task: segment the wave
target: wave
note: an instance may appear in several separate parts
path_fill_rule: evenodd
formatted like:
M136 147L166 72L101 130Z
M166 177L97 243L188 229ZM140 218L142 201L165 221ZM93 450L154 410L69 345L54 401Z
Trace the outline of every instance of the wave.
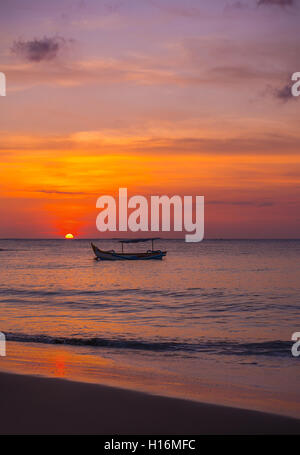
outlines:
M43 335L33 335L9 332L5 333L7 341L24 342L63 345L100 347L107 348L161 352L170 352L205 353L219 355L250 356L259 356L286 357L291 355L291 350L292 342L279 340L258 342L250 342L246 343L229 340L220 341L202 340L198 342L181 342L174 340L164 340L158 341L134 339L90 337L63 337Z
M171 299L194 298L204 299L209 302L215 305L215 299L223 299L224 303L228 299L235 300L231 303L235 306L238 304L237 299L243 299L239 306L244 307L243 302L255 303L256 298L259 302L259 307L263 306L260 299L264 299L268 302L271 298L272 301L288 298L289 294L282 293L277 295L270 294L270 295L248 292L240 293L234 292L224 288L213 288L209 290L200 287L181 289L183 290L160 289L156 290L136 287L138 288L99 289L95 290L87 289L64 289L60 288L55 290L51 290L43 288L9 288L0 285L0 296L44 297L104 297L118 297L123 296L150 297L167 298Z

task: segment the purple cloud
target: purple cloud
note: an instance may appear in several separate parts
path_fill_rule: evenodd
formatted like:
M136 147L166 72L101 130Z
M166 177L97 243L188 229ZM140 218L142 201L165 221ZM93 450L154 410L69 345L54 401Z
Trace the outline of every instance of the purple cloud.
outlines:
M62 37L45 37L40 39L35 38L35 39L27 41L18 40L13 43L11 50L13 53L33 62L40 62L44 60L51 60L55 59L60 51L71 40L66 40Z
M274 96L278 99L284 102L297 99L294 97L293 96L291 90L291 86L288 84L287 84L281 88L278 88L274 90Z
M293 6L295 2L295 0L257 0L257 2L258 6L263 5L276 5L282 7L289 6Z

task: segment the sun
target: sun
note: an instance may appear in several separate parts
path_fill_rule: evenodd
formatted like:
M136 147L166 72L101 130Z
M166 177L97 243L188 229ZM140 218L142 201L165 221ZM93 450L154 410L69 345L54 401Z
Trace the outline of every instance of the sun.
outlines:
M73 234L69 233L65 235L65 239L74 239L74 238Z

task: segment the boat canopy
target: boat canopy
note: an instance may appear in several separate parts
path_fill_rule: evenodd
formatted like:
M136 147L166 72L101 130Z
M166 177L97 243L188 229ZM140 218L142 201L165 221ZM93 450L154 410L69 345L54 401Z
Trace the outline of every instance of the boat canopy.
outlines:
M137 243L151 241L157 240L161 239L157 237L155 238L145 238L131 239L127 239L119 240L120 243Z

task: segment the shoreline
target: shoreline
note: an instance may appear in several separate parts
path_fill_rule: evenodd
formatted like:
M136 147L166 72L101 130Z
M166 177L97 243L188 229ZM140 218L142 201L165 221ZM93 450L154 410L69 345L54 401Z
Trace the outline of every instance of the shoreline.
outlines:
M300 419L296 419L262 412L197 402L190 400L154 395L142 392L101 385L61 379L0 372L1 405L0 426L0 434L97 434L101 435L156 434L184 435L193 434L300 434Z
M189 382L162 371L156 371L156 367L150 370L148 365L132 365L124 359L114 359L104 353L95 355L79 347L74 348L66 345L37 345L33 343L22 343L14 341L7 341L7 356L2 358L0 362L0 372L11 374L58 379L110 387L119 389L139 392L156 396L160 396L225 407L248 410L296 419L300 419L299 408L297 397L290 394L283 397L273 393L266 393L260 390L252 388L247 385L232 384L229 389L225 374L224 381L216 381L215 375L207 374L196 385L193 380Z

